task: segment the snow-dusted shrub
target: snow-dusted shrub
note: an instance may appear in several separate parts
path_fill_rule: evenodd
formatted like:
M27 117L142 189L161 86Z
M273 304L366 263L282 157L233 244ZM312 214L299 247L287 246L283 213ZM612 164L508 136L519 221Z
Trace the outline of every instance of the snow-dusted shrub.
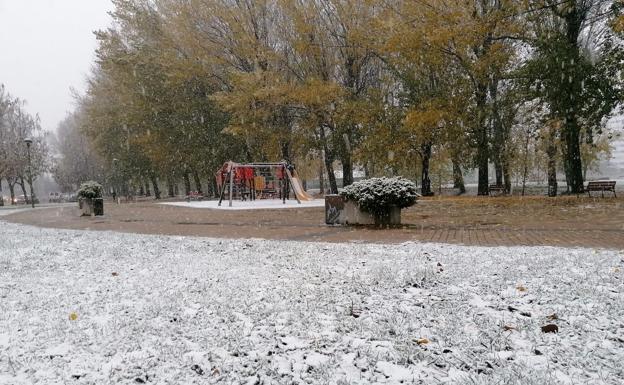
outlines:
M392 178L383 177L367 179L357 182L344 188L341 194L346 199L357 203L360 209L370 213L377 217L382 217L386 215L392 207L405 208L414 205L419 196L416 184L409 180L402 177L394 177Z
M81 198L92 199L101 198L103 190L101 185L94 181L88 181L81 184L80 188L77 193L78 197Z

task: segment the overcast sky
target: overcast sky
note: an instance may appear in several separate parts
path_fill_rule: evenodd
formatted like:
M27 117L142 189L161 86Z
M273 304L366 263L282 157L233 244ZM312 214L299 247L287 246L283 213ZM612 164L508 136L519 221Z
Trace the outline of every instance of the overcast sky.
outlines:
M81 92L85 90L85 79L93 63L96 41L92 31L106 27L111 23L107 12L113 9L110 0L0 0L0 81L12 95L28 100L27 111L40 114L43 128L47 130L55 130L57 125L73 107L73 101L70 91L71 86Z

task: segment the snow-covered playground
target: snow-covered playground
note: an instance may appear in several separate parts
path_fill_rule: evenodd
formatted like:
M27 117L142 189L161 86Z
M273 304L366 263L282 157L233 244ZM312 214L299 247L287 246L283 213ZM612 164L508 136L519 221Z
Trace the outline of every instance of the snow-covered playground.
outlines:
M394 245L313 243L255 240L235 240L46 229L2 222L3 235L0 239L0 384L118 384L122 383L189 384L221 383L228 384L318 383L337 384L399 383L532 384L622 384L624 372L624 255L621 251L540 247L491 248L411 243ZM556 325L559 333L543 333L542 326Z

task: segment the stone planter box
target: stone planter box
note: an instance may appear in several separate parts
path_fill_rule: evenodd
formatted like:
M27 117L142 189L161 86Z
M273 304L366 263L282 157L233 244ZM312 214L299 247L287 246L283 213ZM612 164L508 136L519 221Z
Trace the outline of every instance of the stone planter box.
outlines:
M97 198L93 199L87 198L79 198L78 203L81 210L81 216L99 216L103 215L103 198Z
M392 207L388 213L381 218L360 209L356 203L351 201L345 201L343 197L339 195L327 195L325 198L326 220L326 224L357 225L401 225L401 209L398 207Z
M325 195L325 220L326 224L331 225L346 224L345 213L345 205L344 198L340 195Z

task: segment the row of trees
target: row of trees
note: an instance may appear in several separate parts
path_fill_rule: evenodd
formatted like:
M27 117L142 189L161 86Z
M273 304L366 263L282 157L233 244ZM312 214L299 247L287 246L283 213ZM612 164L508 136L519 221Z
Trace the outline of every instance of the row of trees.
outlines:
M356 166L368 175L397 174L420 178L423 194L431 194L431 170L450 175L462 192L464 170L478 169L478 194L487 194L489 182L510 187L513 177L525 180L536 166L546 170L551 194L557 194L557 171L563 171L569 192L583 191L583 172L605 146L594 145L606 141L605 123L622 101L622 0L470 0L466 1L266 0L115 0L114 26L98 33L97 61L86 94L79 98L79 108L71 119L99 153L103 170L124 175L158 194L158 178L166 180L171 195L177 180L183 180L188 193L193 182L197 190L214 190L213 172L226 160L257 161L283 159L296 162L304 175L326 177L332 193L338 190L334 167L341 166L344 186L351 183Z
M33 180L39 175L46 171L48 152L48 147L40 125L39 118L30 114L25 111L25 101L13 96L5 90L4 86L0 84L0 203L3 204L1 185L3 179L9 187L11 202L14 202L16 186L20 188L23 195L28 196L27 192L28 176L31 171ZM29 170L28 148L25 139L31 139L30 152L30 161L31 169ZM32 191L31 184L28 191Z

